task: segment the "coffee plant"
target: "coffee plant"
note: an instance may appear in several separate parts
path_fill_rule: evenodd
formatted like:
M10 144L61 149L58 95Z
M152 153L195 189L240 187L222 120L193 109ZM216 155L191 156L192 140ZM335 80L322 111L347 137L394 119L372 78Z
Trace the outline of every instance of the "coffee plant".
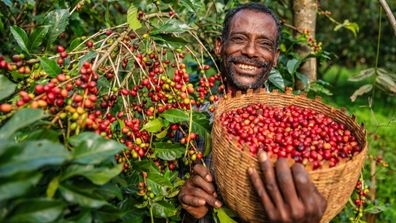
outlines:
M173 222L180 219L180 209L176 201L176 197L193 163L198 162L209 152L210 129L208 112L213 112L213 103L219 99L217 95L225 90L213 58L188 25L176 19L175 11L160 12L142 11L132 6L128 11L128 23L102 30L88 37L77 38L68 45L57 45L50 56L15 54L10 59L1 56L0 63L2 71L2 101L0 108L3 125L1 130L3 143L1 154L2 191L12 188L2 200L2 219L10 222L27 221L33 222L80 221L84 219L92 221L147 221L156 222L160 219ZM12 32L20 47L27 53L33 39L21 28L12 26ZM199 148L195 142L200 138L207 138L205 148ZM39 40L43 40L47 30L42 30ZM47 209L48 215L42 217L39 212ZM188 39L194 40L194 44L188 43ZM22 162L24 168L17 168ZM21 195L29 194L29 199ZM28 203L30 208L26 211Z

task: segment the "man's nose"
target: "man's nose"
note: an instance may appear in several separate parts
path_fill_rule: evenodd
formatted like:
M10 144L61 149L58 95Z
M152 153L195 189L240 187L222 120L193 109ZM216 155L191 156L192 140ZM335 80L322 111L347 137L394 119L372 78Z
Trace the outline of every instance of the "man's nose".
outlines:
M258 56L255 54L257 53L256 50L256 46L254 42L252 41L250 41L243 47L242 52L243 54L249 57L254 57Z

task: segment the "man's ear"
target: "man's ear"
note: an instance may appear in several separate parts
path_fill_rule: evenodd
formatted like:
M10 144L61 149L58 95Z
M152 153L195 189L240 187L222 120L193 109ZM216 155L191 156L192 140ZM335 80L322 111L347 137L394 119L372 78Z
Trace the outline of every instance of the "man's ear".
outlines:
M278 47L277 49L274 56L273 67L276 67L277 65L280 53L280 49Z
M220 56L221 54L222 47L223 43L221 37L217 37L215 43L215 49L214 49L216 56Z

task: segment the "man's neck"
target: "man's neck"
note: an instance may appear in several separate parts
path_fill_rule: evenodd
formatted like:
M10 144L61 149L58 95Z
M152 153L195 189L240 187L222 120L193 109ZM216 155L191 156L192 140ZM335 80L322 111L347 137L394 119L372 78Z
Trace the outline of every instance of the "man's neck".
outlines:
M242 93L246 93L247 90L243 90L239 89L235 86L233 84L229 84L228 82L226 90L227 93L231 93L233 96L237 91L241 91ZM265 82L262 88L267 89L265 90L269 91L269 87L268 82L269 81Z

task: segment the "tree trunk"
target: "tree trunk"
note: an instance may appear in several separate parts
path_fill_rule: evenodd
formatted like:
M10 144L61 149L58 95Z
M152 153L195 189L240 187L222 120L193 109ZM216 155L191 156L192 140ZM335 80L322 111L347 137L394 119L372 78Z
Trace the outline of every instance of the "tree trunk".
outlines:
M313 39L315 39L316 26L316 22L318 6L317 0L293 0L293 25L296 27L297 31L295 34L297 36L306 33ZM300 68L300 73L306 75L309 82L315 81L317 78L317 69L316 58L310 58L304 62ZM311 48L306 45L300 45L295 51L303 58L311 53ZM297 79L295 88L301 90L306 87L302 81L298 80Z

